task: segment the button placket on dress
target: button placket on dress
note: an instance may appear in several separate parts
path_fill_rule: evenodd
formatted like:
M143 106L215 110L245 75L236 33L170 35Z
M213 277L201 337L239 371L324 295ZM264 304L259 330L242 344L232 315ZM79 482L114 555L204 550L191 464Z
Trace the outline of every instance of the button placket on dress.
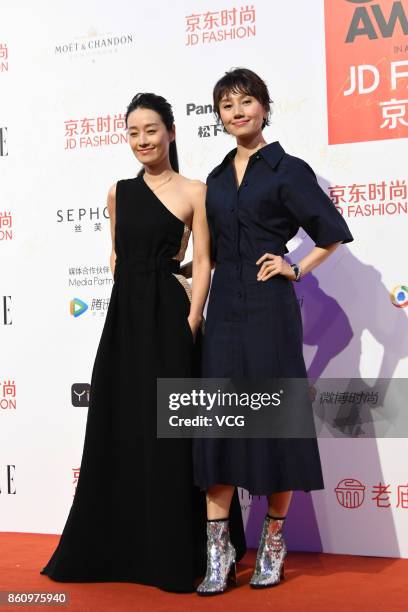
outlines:
M258 155L249 159L246 168L240 184L236 190L236 220L237 252L236 254L238 263L236 267L237 277L237 286L238 310L240 313L239 319L242 321L247 318L246 299L245 285L243 281L243 263L240 245L240 231L241 227L240 220L240 204L243 196L245 196L245 191L249 183L248 178L248 174L255 161L260 158ZM235 173L233 170L234 178L235 182Z

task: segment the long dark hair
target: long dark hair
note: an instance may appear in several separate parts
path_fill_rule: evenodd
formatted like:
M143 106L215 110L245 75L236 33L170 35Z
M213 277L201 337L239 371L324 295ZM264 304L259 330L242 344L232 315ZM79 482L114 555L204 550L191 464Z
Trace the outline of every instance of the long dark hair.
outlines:
M152 93L137 93L132 99L127 108L125 116L126 128L128 123L128 117L131 112L138 108L143 108L152 110L159 114L168 131L170 132L174 123L174 117L171 104L163 97ZM177 149L175 139L169 144L169 158L171 166L175 172L179 172L179 167ZM144 169L143 167L139 173L140 174L144 174Z
M269 124L269 119L271 111L270 105L273 101L270 98L269 92L266 83L254 72L245 68L235 68L225 73L216 83L213 90L213 106L215 115L218 121L220 121L220 113L219 104L224 95L230 93L240 93L252 96L258 100L263 106L267 112L267 116L262 125L262 129Z

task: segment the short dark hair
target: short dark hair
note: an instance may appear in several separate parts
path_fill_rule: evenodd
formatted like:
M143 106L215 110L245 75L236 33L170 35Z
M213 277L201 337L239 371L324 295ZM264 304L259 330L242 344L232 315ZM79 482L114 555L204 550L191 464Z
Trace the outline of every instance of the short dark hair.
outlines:
M222 98L229 93L241 93L255 97L264 107L267 111L267 117L263 122L262 129L267 125L269 125L270 105L273 101L270 98L269 92L266 83L254 72L245 68L236 68L226 72L224 76L219 79L215 85L213 91L213 105L214 113L219 121L220 117L219 105Z

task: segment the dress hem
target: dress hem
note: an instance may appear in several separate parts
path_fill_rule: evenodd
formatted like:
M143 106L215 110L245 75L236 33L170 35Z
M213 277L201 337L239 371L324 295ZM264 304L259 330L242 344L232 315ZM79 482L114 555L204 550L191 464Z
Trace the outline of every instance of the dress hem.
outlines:
M301 491L307 493L313 491L324 490L325 488L324 483L317 485L313 485L307 488L304 488L298 485L292 487L288 486L284 488L276 488L259 491L257 490L251 490L247 483L237 483L223 482L218 481L214 482L211 482L204 486L195 482L195 485L200 488L200 491L206 491L210 488L216 485L240 487L248 491L250 495L257 496L267 496L271 495L275 493L280 493L290 491Z

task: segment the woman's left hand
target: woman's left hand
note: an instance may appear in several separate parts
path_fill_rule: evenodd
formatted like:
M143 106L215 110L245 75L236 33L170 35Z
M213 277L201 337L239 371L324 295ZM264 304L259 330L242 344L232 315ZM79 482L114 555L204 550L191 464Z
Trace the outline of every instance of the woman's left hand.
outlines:
M269 253L266 253L257 260L256 264L261 266L257 274L257 280L265 281L274 276L279 274L285 276L291 280L295 280L295 273L287 261L280 256Z

